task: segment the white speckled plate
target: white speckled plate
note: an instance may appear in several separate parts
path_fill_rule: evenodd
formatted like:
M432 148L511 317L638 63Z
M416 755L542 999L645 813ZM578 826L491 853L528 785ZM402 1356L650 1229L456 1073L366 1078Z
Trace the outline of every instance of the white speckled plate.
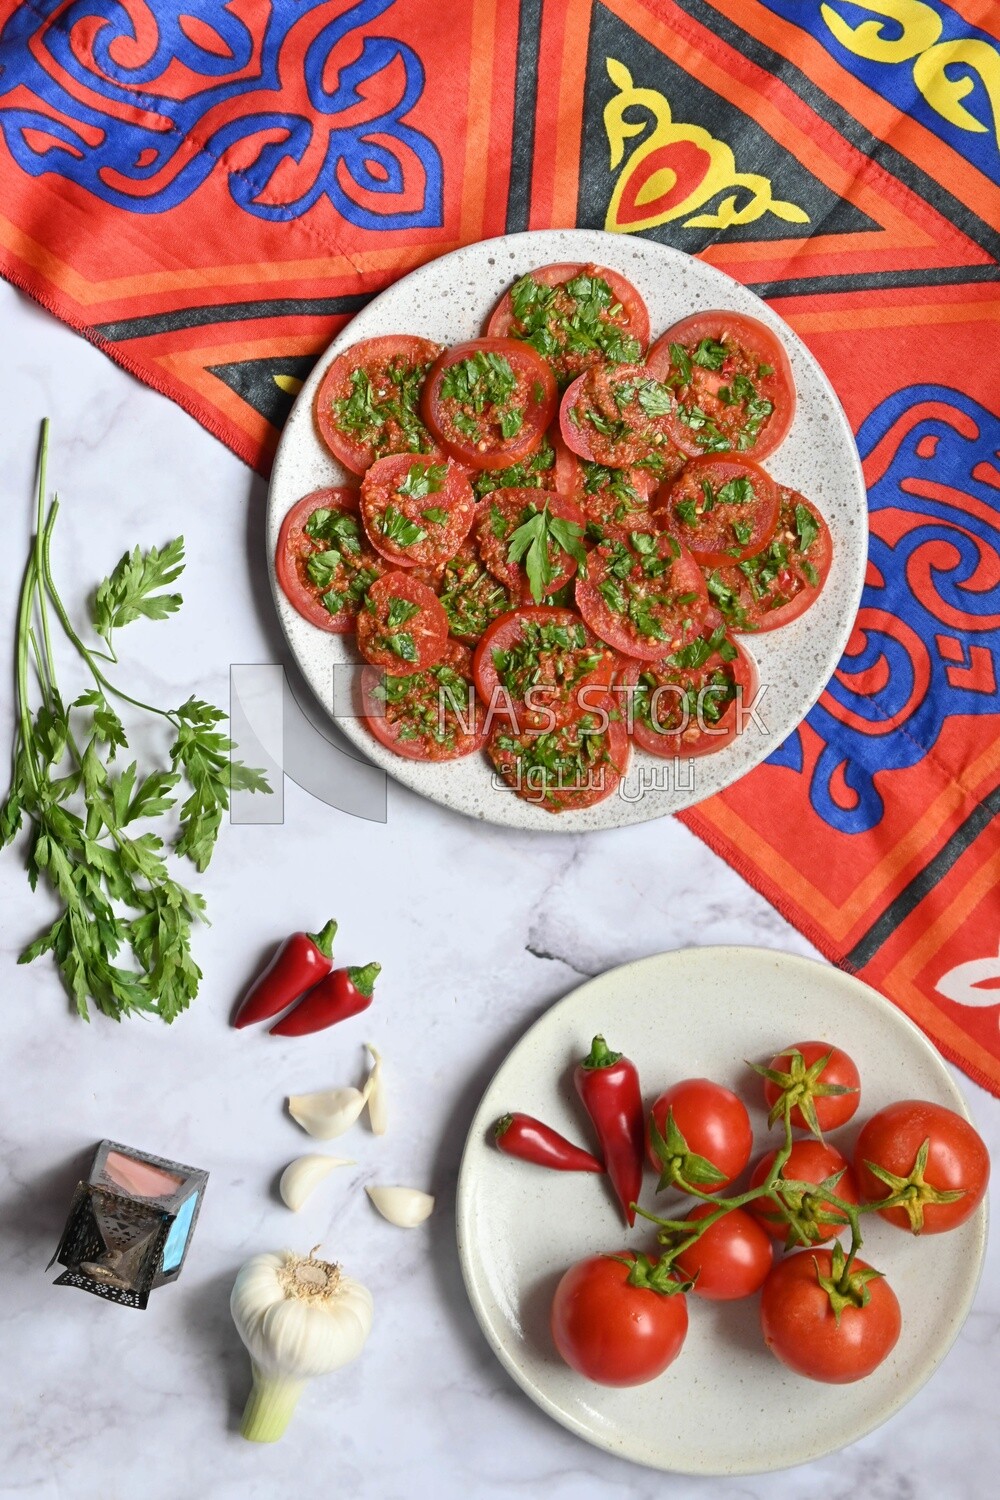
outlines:
M867 553L867 507L863 478L851 431L834 391L814 358L782 319L753 294L721 272L677 250L647 240L588 230L554 230L507 236L465 247L415 270L370 302L333 342L304 385L287 422L276 457L269 493L267 542L275 604L292 651L310 686L347 736L374 762L425 797L475 817L506 826L568 832L627 825L678 811L725 788L763 760L802 720L831 676L847 642L860 599ZM748 725L746 732L715 755L679 764L634 751L630 772L616 795L588 809L554 815L495 784L484 754L439 766L402 759L374 741L362 722L350 716L351 691L333 690L332 666L358 662L352 638L325 633L298 615L278 588L272 564L281 519L296 500L317 487L357 482L331 458L316 435L312 410L315 393L330 361L345 348L367 337L393 333L418 334L445 344L478 336L492 307L512 281L536 265L566 261L595 262L617 270L634 282L648 304L654 338L683 315L719 307L753 315L775 330L789 353L797 390L797 411L790 434L765 465L777 480L813 498L829 522L834 546L834 562L823 593L805 617L782 629L747 641L766 689L760 712L766 735Z
M534 1402L570 1430L612 1453L656 1468L694 1474L756 1473L801 1464L845 1446L881 1424L915 1394L948 1351L971 1307L986 1249L986 1202L965 1225L950 1233L916 1239L870 1214L864 1221L864 1258L886 1274L902 1305L903 1329L895 1351L869 1378L848 1386L824 1386L793 1375L764 1348L758 1322L758 1296L728 1305L688 1297L690 1328L680 1355L660 1378L637 1388L615 1390L586 1382L561 1362L551 1342L547 1321L554 1287L569 1264L594 1252L656 1245L652 1225L625 1231L605 1178L548 1171L504 1157L492 1144L492 1125L502 1114L519 1109L538 1116L573 1140L589 1144L588 1123L571 1085L570 1072L597 1032L638 1064L647 1107L669 1082L705 1075L738 1091L750 1106L762 1087L743 1059L766 1062L783 1047L812 1038L840 1043L853 1055L862 1076L862 1101L856 1120L829 1136L830 1141L850 1157L861 1122L896 1098L923 1097L966 1115L965 1103L938 1053L906 1017L868 986L827 965L759 948L719 947L676 951L625 965L586 983L551 1008L513 1048L490 1084L472 1122L460 1170L457 1209L458 1246L468 1294L485 1335L503 1365ZM757 1143L777 1144L762 1107L750 1108ZM683 1203L676 1195L654 1200L652 1174L647 1174L642 1205Z

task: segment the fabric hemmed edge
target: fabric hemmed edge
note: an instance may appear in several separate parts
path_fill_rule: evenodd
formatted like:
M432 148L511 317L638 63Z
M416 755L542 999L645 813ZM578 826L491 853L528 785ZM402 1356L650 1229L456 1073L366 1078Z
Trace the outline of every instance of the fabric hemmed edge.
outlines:
M699 816L697 808L676 814L677 819L777 910L793 929L801 933L833 966L865 983L864 972L847 963L845 957L836 950L828 934L807 916L798 912L792 916L792 903L783 892L771 886L759 869L739 851L730 848L727 841L717 835L708 822ZM876 985L870 984L908 1018L943 1057L957 1067L986 1092L1000 1098L1000 1072L995 1079L957 1049L942 1042L934 1036L898 1002Z
M5 258L0 258L0 276L49 312L58 320L82 336L95 348L139 381L176 404L253 471L266 480L270 474L271 462L247 439L241 439L192 398L188 387L170 377L152 362L135 359L96 332L93 327L70 313L58 297L49 294L32 283L31 279L11 266Z

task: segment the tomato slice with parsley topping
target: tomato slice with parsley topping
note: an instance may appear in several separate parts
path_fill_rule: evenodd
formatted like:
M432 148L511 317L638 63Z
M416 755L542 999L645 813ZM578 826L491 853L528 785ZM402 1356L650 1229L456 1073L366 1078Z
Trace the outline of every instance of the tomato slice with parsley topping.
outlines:
M580 457L610 468L642 468L661 479L673 478L685 461L678 445L674 395L668 386L660 382L646 365L611 365L594 367L572 382L565 392L560 409L561 436L569 449Z
M316 396L315 416L320 437L333 456L353 472L361 474L377 459L393 453L436 453L438 449L420 414L420 396L428 372L441 351L441 346L417 336L391 335L363 340L335 358L322 381Z
M385 570L385 561L369 549L361 525L356 492L345 487L317 490L300 499L287 513L280 528L275 557L276 574L284 594L302 616L321 629L338 634L350 632L365 592Z
M709 608L704 574L688 551L669 535L635 531L627 534L611 532L587 555L587 577L576 580L576 605L593 632L619 652L642 659L657 659L682 649L700 634Z
M481 749L485 741L483 713L473 688L471 652L457 642L448 642L439 661L421 671L399 677L367 666L362 673L361 690L365 723L376 739L400 756L416 760L443 761L460 758Z
M475 644L492 621L515 606L518 596L516 591L493 576L485 567L471 538L466 541L453 558L449 559L437 583L436 591L445 610L451 635L459 640L471 645Z
M562 386L591 366L598 363L638 363L643 359L649 339L649 315L638 290L624 277L604 267L579 263L560 263L534 269L515 282L498 304L487 323L487 336L524 340L550 364Z
M378 461L368 469L361 484L360 507L365 529L372 546L397 566L441 567L456 552L470 530L475 516L475 499L465 471L454 463L409 455L396 455Z
M708 568L741 561L760 553L774 535L779 513L779 487L758 464L734 455L707 455L691 460L673 483L659 493L656 516L691 552L697 562Z
M501 488L535 488L548 490L558 487L555 482L556 455L553 433L551 429L537 450L528 457L503 469L469 470L469 477L477 501L481 501L488 495ZM553 432L558 435L557 427Z
M597 639L573 610L544 607L524 607L501 616L490 625L476 649L473 662L474 680L484 703L495 713L511 718L517 726L538 729L552 728L579 716L588 703L580 697L583 689L609 688L618 657L605 643Z
M676 393L677 443L687 455L734 450L750 453L758 461L774 451L786 435L794 415L796 398L790 364L780 339L760 321L742 314L715 311L695 314L676 323L654 344L646 360L651 373Z
M437 596L429 586L407 572L392 571L386 573L369 588L356 620L358 650L368 661L389 671L396 671L402 663L415 672L430 667L443 658L448 637L448 622L444 609Z
M821 592L829 572L834 552L828 524L814 505L797 492L779 486L779 512L777 525L770 543L752 558L713 570L708 576L708 589L713 602L732 630L740 632L765 632L789 624L807 610Z
M588 522L599 528L611 526L627 531L633 529L658 529L651 519L650 502L658 481L648 471L636 468L614 469L580 458L565 445L560 435L555 445L555 489L582 507Z
M457 344L441 355L428 376L423 397L423 417L436 439L459 461L477 469L501 469L522 461L538 449L557 406L556 380L548 364L529 346L516 340L483 339Z
M475 531L480 556L489 571L525 599L537 603L558 590L575 574L578 564L585 556L583 541L585 522L579 507L557 493L530 489L496 491L481 505Z
M618 679L624 691L626 723L637 746L650 753L664 758L700 756L718 751L731 742L738 732L737 702L749 705L756 691L758 678L755 665L742 648L727 638L723 625L657 662L630 662Z
M487 751L500 777L520 797L551 812L586 808L612 795L627 771L630 752L626 728L610 695L601 696L597 689L587 699L594 705L569 722L545 732L496 723L487 743Z

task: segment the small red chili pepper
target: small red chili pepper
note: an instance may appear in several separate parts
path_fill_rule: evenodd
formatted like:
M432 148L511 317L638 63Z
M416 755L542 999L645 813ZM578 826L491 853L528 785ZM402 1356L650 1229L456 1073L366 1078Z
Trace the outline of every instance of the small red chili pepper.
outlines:
M595 1127L604 1157L605 1166L629 1226L634 1225L635 1211L633 1204L639 1199L642 1183L644 1152L644 1116L637 1070L629 1059L609 1049L603 1037L599 1035L593 1039L591 1051L574 1070L574 1082L578 1093Z
M297 1000L332 969L332 950L338 924L332 919L317 933L296 932L282 942L271 961L247 991L233 1023L236 1027L241 1028L273 1017Z
M494 1127L495 1142L499 1149L510 1156L556 1170L602 1173L605 1167L596 1156L571 1142L543 1122L523 1113L511 1113L503 1116Z
M301 1036L321 1030L367 1009L372 1004L374 983L381 970L381 964L373 962L361 967L338 968L327 974L302 1000L293 1010L270 1029L270 1034L281 1036Z

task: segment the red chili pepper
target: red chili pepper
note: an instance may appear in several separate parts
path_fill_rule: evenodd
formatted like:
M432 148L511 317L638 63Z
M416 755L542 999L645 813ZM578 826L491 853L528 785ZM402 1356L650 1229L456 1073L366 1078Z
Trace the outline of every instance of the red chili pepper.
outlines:
M270 1034L281 1036L301 1036L321 1030L367 1009L372 1004L374 983L381 970L381 964L373 962L361 967L338 968L327 974L303 999L293 1010L270 1029Z
M604 1157L605 1166L630 1227L635 1221L634 1205L641 1192L644 1154L644 1116L637 1070L632 1062L621 1054L609 1050L603 1036L594 1037L590 1053L574 1070L574 1082L578 1093L595 1127Z
M591 1153L571 1142L543 1122L523 1113L505 1114L494 1126L494 1138L499 1149L510 1156L549 1168L562 1171L580 1171L602 1173L605 1169L600 1160Z
M331 919L319 933L296 932L282 942L271 961L247 991L233 1023L238 1028L271 1018L298 999L332 969L332 947L338 924Z

